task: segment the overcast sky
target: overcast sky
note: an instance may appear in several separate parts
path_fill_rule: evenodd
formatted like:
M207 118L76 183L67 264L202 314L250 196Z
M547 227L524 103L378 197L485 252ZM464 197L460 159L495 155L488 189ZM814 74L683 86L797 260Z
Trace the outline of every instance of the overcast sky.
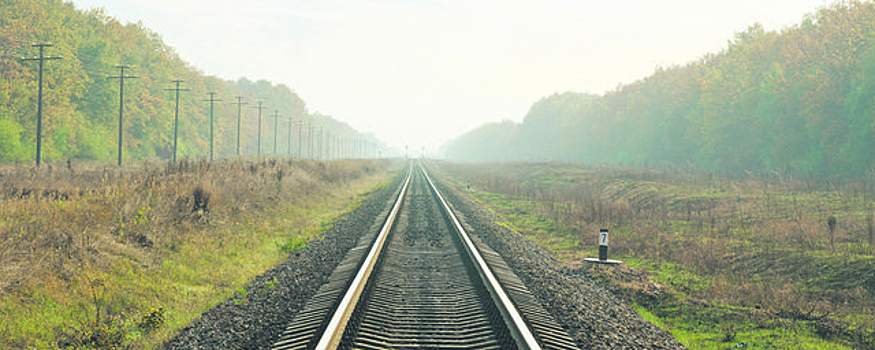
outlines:
M825 0L571 0L567 1L365 0L292 1L282 0L72 0L79 8L104 7L108 14L125 22L141 22L161 35L187 61L206 73L228 79L264 79L288 85L306 101L309 111L331 115L394 146L432 149L482 124L506 119L521 121L533 102L551 94L569 91L599 94L650 75L658 66L681 65L725 48L736 33L759 21L768 30L777 30L800 23L804 15L833 3Z

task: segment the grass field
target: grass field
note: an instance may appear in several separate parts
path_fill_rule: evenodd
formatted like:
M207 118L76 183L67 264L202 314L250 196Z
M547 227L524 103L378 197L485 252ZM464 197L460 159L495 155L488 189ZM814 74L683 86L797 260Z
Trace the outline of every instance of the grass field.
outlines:
M669 168L650 170L543 163L474 165L444 164L439 167L463 189L471 182L471 196L498 215L507 225L549 250L569 268L585 271L634 305L642 316L668 330L691 349L763 348L768 349L875 349L875 254L873 218L875 191L867 181L801 180L777 174L724 178L696 170ZM600 228L610 228L611 259L625 260L625 267L586 267L579 260L598 255L597 237Z
M351 161L319 162L276 158L209 162L132 163L121 169L105 164L53 164L39 168L19 166L0 166L0 349L81 349L153 349L212 306L238 293L245 295L244 284L327 230L338 217L353 210L365 195L387 184L397 166L385 161Z

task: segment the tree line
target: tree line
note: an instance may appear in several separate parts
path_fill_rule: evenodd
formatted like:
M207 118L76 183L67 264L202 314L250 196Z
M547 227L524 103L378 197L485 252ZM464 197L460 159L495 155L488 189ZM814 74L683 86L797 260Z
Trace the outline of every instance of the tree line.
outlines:
M776 31L767 31L758 23L736 34L725 49L684 65L659 68L650 76L600 95L568 93L554 95L535 102L521 124L506 122L485 125L448 143L443 149L446 157L468 161L525 160L550 160L598 163L649 164L666 163L692 165L713 171L733 173L775 171L807 176L835 176L861 177L871 172L875 163L875 30L875 3L868 1L841 1L806 15L799 24Z
M160 36L140 22L123 24L100 9L83 10L61 0L2 0L0 4L0 163L32 162L36 153L37 63L21 60L37 54L31 43L52 42L54 46L45 48L47 55L62 56L60 60L46 61L44 66L43 127L43 160L58 161L72 158L102 160L115 159L117 152L119 101L119 80L107 78L118 75L117 65L131 65L124 73L138 78L125 81L124 101L123 146L125 159L170 158L173 145L174 93L165 89L174 87L171 80L183 80L182 87L190 90L181 94L179 110L178 158L201 158L210 156L210 107L208 91L223 101L214 104L216 156L223 157L236 155L238 100L247 103L241 107L241 154L275 153L297 155L308 154L313 158L373 156L382 145L379 141L327 116L309 113L303 100L287 86L263 80L253 81L244 78L230 81L207 75L184 61ZM262 102L261 150L257 149L258 141L256 101Z

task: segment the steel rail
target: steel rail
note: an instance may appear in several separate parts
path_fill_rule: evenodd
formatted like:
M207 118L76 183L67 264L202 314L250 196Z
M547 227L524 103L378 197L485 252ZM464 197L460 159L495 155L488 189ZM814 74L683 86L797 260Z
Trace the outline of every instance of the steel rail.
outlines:
M455 230L463 242L464 248L475 263L474 265L483 280L486 287L496 302L496 306L500 311L509 330L521 349L542 349L518 310L502 287L500 283L477 249L441 194L428 175L421 163L418 164L431 188L441 203L441 207L453 223Z
M343 334L350 317L353 312L367 281L371 274L377 261L378 256L382 250L389 232L392 227L406 192L409 186L413 169L412 162L406 180L398 197L391 211L378 236L365 259L360 270L359 270L349 288L345 294L328 324L325 331L316 346L316 349L336 349L340 343Z

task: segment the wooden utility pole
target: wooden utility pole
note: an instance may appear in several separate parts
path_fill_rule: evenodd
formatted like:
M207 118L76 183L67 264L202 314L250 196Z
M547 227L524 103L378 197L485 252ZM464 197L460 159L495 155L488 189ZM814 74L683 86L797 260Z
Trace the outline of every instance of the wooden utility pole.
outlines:
M257 155L260 155L261 145L261 140L262 118L262 111L264 107L262 101L258 101L256 107L251 107L253 108L257 108L258 110L258 116L257 129L258 127L257 136Z
M45 47L50 47L54 45L51 43L35 43L31 46L39 48L39 56L31 58L21 58L22 61L39 61L38 86L37 126L36 135L37 140L36 151L36 165L40 166L41 162L42 148L42 126L43 122L42 113L43 78L44 65L44 61L62 59L62 56L44 56L44 51Z
M242 105L247 103L242 101L244 96L236 96L237 101L236 103L238 107L237 112L237 134L236 155L240 157L240 143L241 137L240 133L241 127L241 119Z
M124 99L123 100L124 92L124 83L125 79L138 78L137 76L125 76L125 70L131 67L128 65L118 65L115 67L121 71L118 76L107 77L107 79L119 79L120 84L119 95L119 119L118 146L118 160L117 165L121 166L122 162L122 158L123 148L122 144L123 138L123 121Z
M274 134L274 155L278 155L278 146L277 148L278 142L278 134L279 124L278 126L279 117L278 110L275 110L274 117L275 121Z
M175 88L166 88L165 90L171 91L175 91L175 106L174 129L174 137L172 155L172 161L175 162L177 161L178 140L179 106L179 95L180 91L192 91L188 88L182 89L180 88L180 84L185 81L181 80L173 80L172 82L176 84Z
M214 106L214 102L221 101L223 100L219 99L215 99L215 95L218 93L212 92L208 92L209 98L208 100L203 100L210 102L210 158L209 158L211 162L214 158L214 112L213 114Z

